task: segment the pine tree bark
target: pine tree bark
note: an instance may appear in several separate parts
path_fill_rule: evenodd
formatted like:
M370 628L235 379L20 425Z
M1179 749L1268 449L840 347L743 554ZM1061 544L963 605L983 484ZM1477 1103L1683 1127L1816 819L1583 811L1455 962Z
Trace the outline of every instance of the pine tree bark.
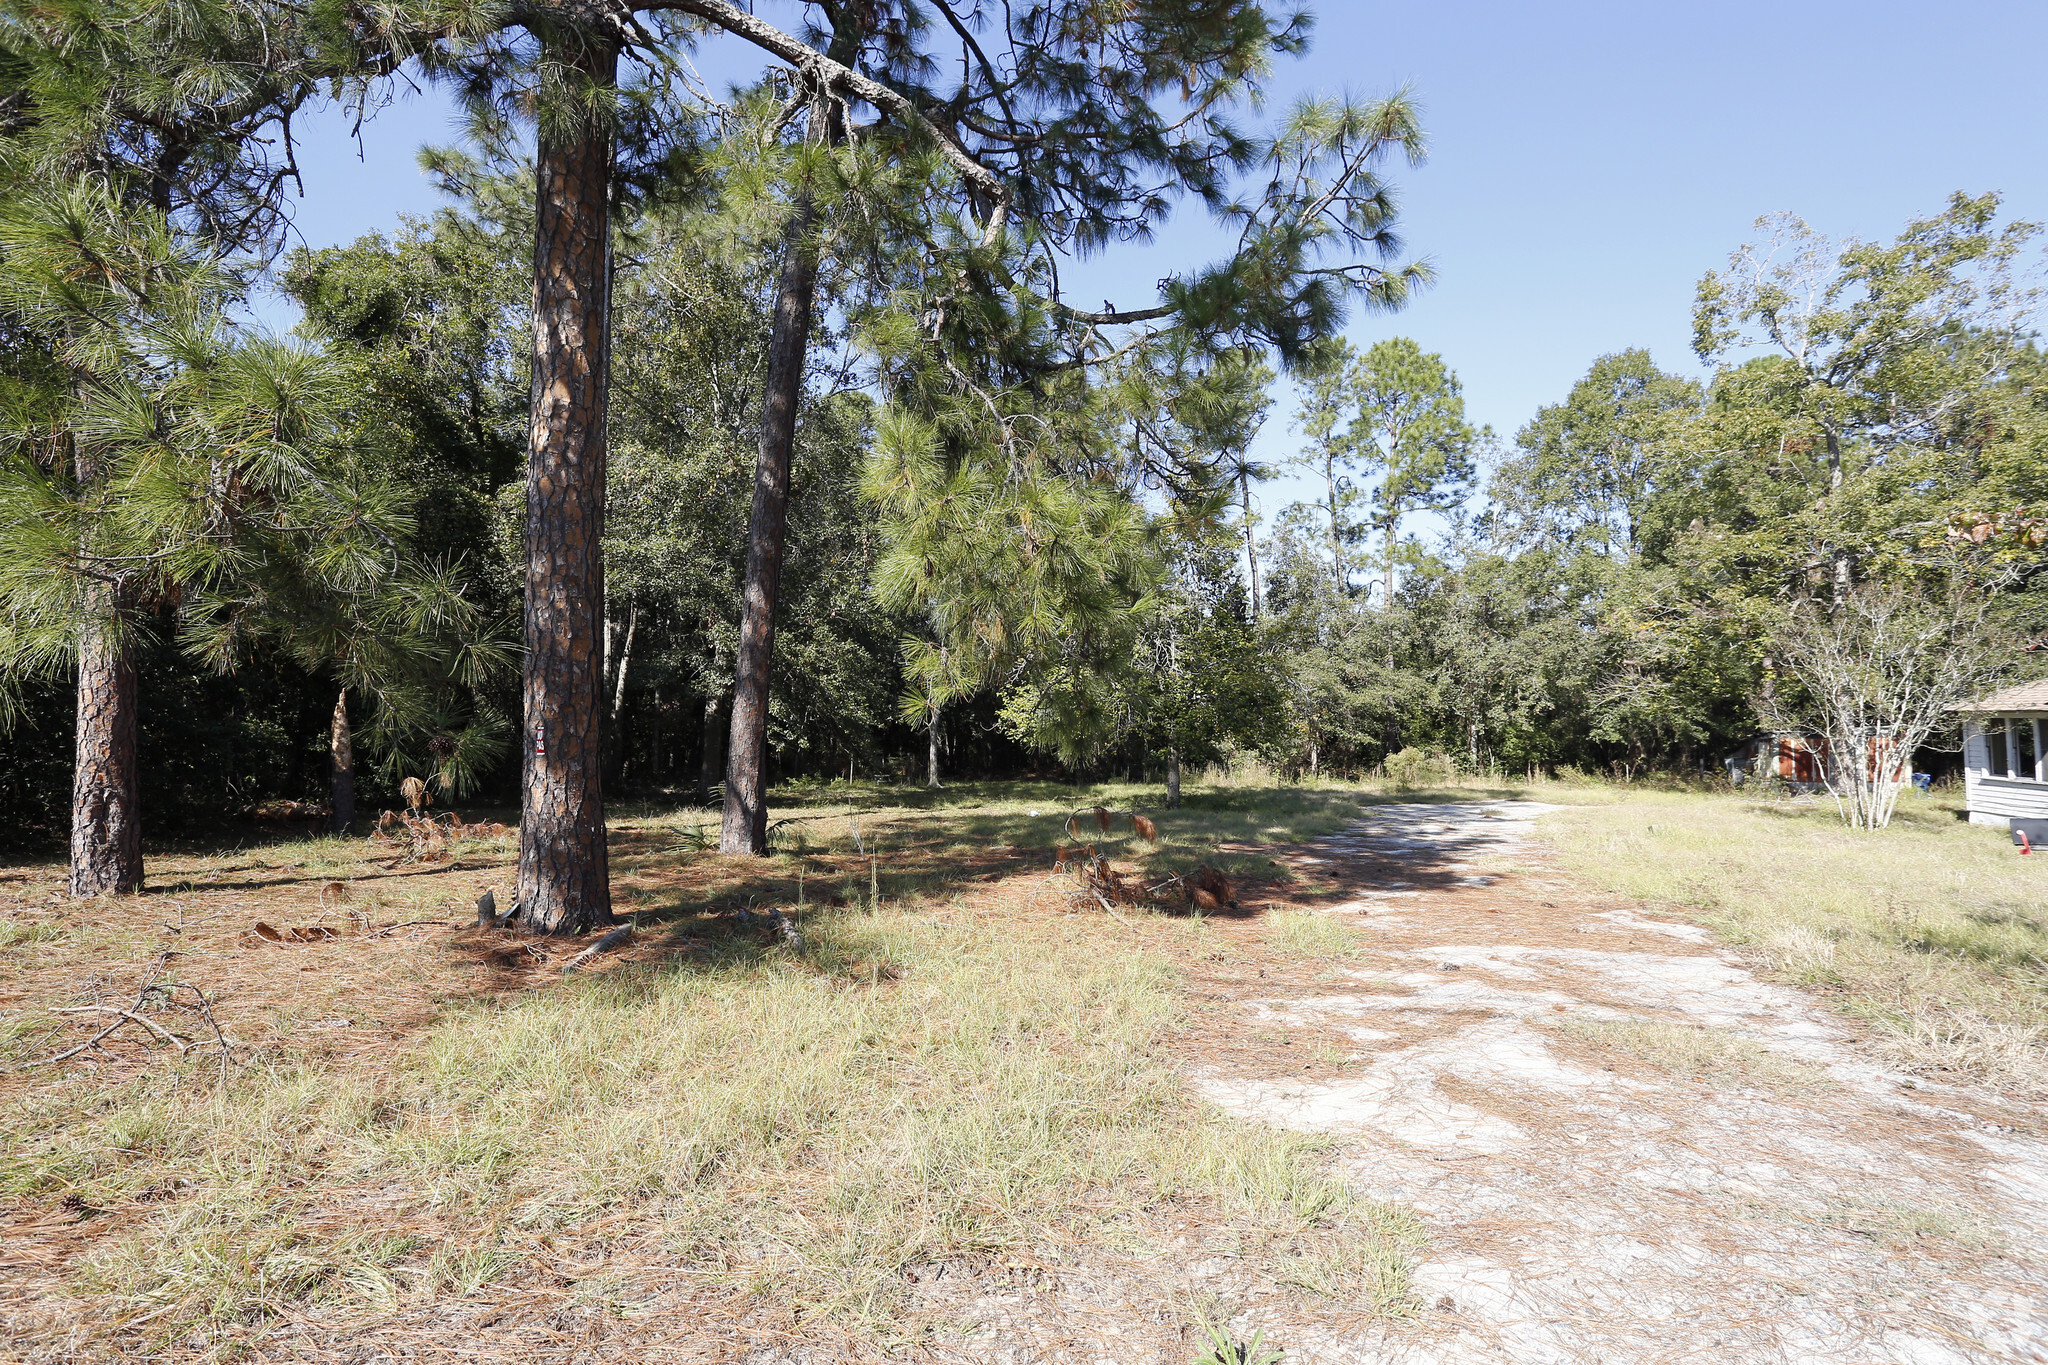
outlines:
M935 703L928 706L928 775L927 788L931 790L941 790L939 761L940 751L939 717L940 709Z
M1399 517L1397 513L1389 513L1385 530L1385 560L1383 580L1383 610L1391 611L1394 604L1395 580L1395 559L1398 542L1397 537Z
M815 294L818 255L811 235L814 213L809 197L803 197L792 219L771 329L768 371L764 389L755 486L749 526L747 572L736 661L720 851L725 853L762 855L767 852L766 739L775 620L784 552L793 444Z
M615 136L606 119L591 117L543 142L538 150L533 365L527 483L523 795L518 893L523 924L540 932L569 933L612 923L602 791L603 666L601 634L610 286L609 207ZM618 50L600 37L558 38L556 55L601 89L615 85Z
M331 774L331 831L337 834L345 834L350 831L354 818L354 786L352 732L347 706L348 689L342 688L332 714L330 738Z
M80 898L139 892L144 884L140 839L138 758L139 677L123 618L125 607L117 590L101 590L80 636L76 704L76 736L69 893Z

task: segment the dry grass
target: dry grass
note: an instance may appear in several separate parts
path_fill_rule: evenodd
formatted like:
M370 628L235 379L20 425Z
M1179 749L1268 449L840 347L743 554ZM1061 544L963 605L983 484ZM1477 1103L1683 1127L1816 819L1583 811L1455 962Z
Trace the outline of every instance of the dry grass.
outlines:
M1341 1298L1349 1310L1401 1311L1415 1223L1323 1174L1320 1141L1232 1122L1189 1100L1166 1049L1184 1014L1178 967L1204 926L1168 917L1075 915L1040 888L1065 812L1031 790L976 802L964 791L894 807L812 793L770 861L702 853L694 812L647 812L616 822L613 853L620 908L641 922L637 946L588 975L560 976L561 949L459 926L480 889L506 886L508 847L466 844L447 866L378 866L358 841L319 840L152 861L153 894L81 907L55 900L56 867L8 873L1 1056L17 1067L76 1039L84 1026L52 1006L131 998L146 964L169 947L168 972L202 989L238 1047L228 1081L129 1030L77 1063L7 1073L0 1197L8 1207L6 1322L18 1350L52 1360L153 1351L174 1359L271 1352L284 1332L453 1332L516 1359L514 1343L471 1324L590 1311L622 1321L685 1313L707 1340L835 1343L849 1353L957 1332L962 1304L931 1302L916 1268L1051 1266L1193 1239L1226 1247L1297 1299ZM1157 866L1338 826L1356 810L1356 791L1195 792L1187 816L1160 815L1161 843L1127 850ZM749 902L795 906L801 893L806 949L794 953L720 912ZM252 921L335 927L336 940L277 947L245 933ZM194 1022L161 1007L151 1017L188 1033Z
M1758 1041L1727 1030L1651 1019L1610 1020L1561 1018L1552 1026L1568 1037L1595 1048L1625 1054L1687 1079L1792 1092L1826 1090L1835 1084L1825 1070L1772 1051Z
M1848 831L1826 805L1723 794L1546 786L1531 793L1539 799L1573 803L1546 822L1564 865L1606 889L1699 919L1752 952L1782 980L1819 992L1845 1011L1875 1025L1897 1063L1933 1077L1976 1082L2024 1096L2048 1096L2048 857L2021 857L2005 833L1960 822L1952 798L1906 793L1891 829L1875 832Z
M1305 959L1343 959L1355 956L1363 950L1363 940L1355 928L1327 914L1316 911L1289 910L1271 913L1265 918L1268 940L1281 952Z
M1817 1211L1784 1211L1782 1215L1838 1228L1900 1250L1956 1252L1970 1257L2002 1254L2007 1244L2000 1230L1980 1213L1967 1209L1921 1206L1888 1202L1840 1201Z

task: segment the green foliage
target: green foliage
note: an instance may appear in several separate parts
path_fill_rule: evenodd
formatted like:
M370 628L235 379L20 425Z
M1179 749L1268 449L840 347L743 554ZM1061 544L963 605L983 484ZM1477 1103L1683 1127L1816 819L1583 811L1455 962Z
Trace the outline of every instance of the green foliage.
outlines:
M227 252L274 249L286 225L283 198L298 174L293 155L293 118L324 82L333 94L355 73L388 69L393 54L355 12L327 4L258 7L212 0L89 0L55 6L11 0L0 7L0 182L16 193L89 181L112 193L123 206L165 217L179 235Z
M608 127L618 140L604 683L615 772L660 783L698 765L730 679L775 264L791 248L816 251L821 280L797 441L769 734L785 776L871 762L948 709L993 752L1016 741L1080 766L1175 753L1193 765L1252 748L1289 771L1351 771L1440 751L1464 766L1692 767L1752 727L1787 615L1871 581L1922 593L1963 544L2002 590L1990 615L2008 637L2048 625L2037 587L2048 517L2048 364L2031 339L2033 224L1999 224L1997 196L1960 196L1887 243L1831 242L1786 216L1701 283L1694 319L1706 386L1660 371L1641 349L1610 354L1522 429L1476 518L1465 512L1492 434L1469 423L1453 368L1405 337L1357 349L1337 337L1348 310L1399 308L1431 273L1404 257L1386 165L1425 151L1412 100L1304 100L1254 128L1271 61L1304 48L1306 20L1259 3L1114 7L1064 0L953 25L901 6L828 6L725 102L702 99L671 52L766 21L739 11L645 17L615 87L589 59L605 35L464 5L260 15L199 0L142 8L121 0L39 9L0 0L0 180L11 190L0 250L0 590L9 685L56 745L63 707L54 687L99 580L116 580L192 770L268 745L293 757L248 782L304 782L324 712L290 698L339 683L372 700L370 736L393 762L428 745L489 788L492 735L517 704L503 671L517 609L533 184L528 146ZM372 112L402 58L463 95L473 147L423 158L456 207L340 249L294 253L281 280L305 313L307 346L250 336L224 321L232 252L274 247L292 115L319 81ZM1059 290L1064 259L1144 241L1181 200L1213 214L1236 244L1125 307L1077 308ZM1300 469L1316 492L1261 528L1251 495L1270 469L1250 455L1280 367L1299 380ZM187 678L167 642L250 681ZM102 190L38 196L21 188L89 180Z
M1370 526L1381 534L1382 607L1392 608L1402 519L1423 510L1447 511L1460 507L1472 489L1475 452L1492 434L1466 423L1461 384L1439 355L1427 354L1410 338L1394 338L1377 343L1361 356L1343 340L1320 348L1307 380L1298 422L1310 441L1309 451L1297 462L1321 477L1326 490L1319 512L1326 521L1332 576L1340 589L1348 589L1353 566L1348 551ZM1308 509L1297 507L1295 521L1301 524ZM1363 492L1363 479L1374 480L1370 495Z
M1455 780L1458 774L1457 764L1441 751L1409 746L1388 756L1384 764L1384 774L1396 790L1408 791L1445 785Z
M1646 350L1634 349L1599 358L1563 403L1544 407L1517 436L1518 454L1496 473L1491 489L1499 514L1523 519L1528 529L1555 543L1628 558L1638 555L1656 494L1671 484L1688 424L1697 417L1705 399L1696 383L1658 370Z
M1837 596L1858 576L1914 577L1928 549L1944 540L1942 522L1963 503L1984 504L1970 477L1998 431L1996 397L2025 371L2038 288L2027 277L2022 258L2041 229L2027 221L1995 226L1999 197L1957 194L1942 214L1913 222L1891 244L1831 241L1789 214L1758 220L1767 239L1734 252L1726 272L1709 272L1700 282L1695 317L1695 347L1704 360L1757 350L1760 358L1721 374L1700 447L1715 451L1715 475L1757 515L1758 494L1784 489L1771 508L1785 520L1766 544L1788 584L1826 560Z
M1250 1340L1239 1343L1223 1328L1211 1326L1205 1328L1207 1340L1202 1354L1195 1358L1194 1365L1280 1365L1285 1353L1266 1344L1262 1329L1255 1330Z
M176 242L160 217L128 213L102 191L82 190L15 199L0 216L0 311L20 329L29 364L18 369L0 417L0 598L7 606L0 652L11 674L59 669L69 656L81 621L106 599L157 607L289 560L311 575L373 575L407 525L379 486L359 479L335 454L333 411L340 380L320 354L269 338L241 336L225 320L228 286L212 260ZM133 629L132 613L123 613L116 629Z
M494 580L509 580L509 570L488 557L495 489L519 476L523 458L527 378L522 311L530 306L530 289L520 281L516 227L444 210L428 222L408 222L392 240L374 234L345 247L293 252L279 282L304 311L304 327L348 372L346 420L351 445L384 476L407 485L420 543L443 555L460 551L470 563L476 590L489 592Z
M1016 447L1016 465L1008 470L982 458L946 458L941 426L899 407L884 413L862 488L879 511L887 546L874 567L874 591L883 604L922 620L931 634L906 640L907 669L914 695L949 700L968 695L1019 667L1092 670L1093 662L1135 625L1156 572L1151 521L1122 488L1105 481L1071 477L1044 451ZM945 414L957 423L964 414L950 404Z
M1640 349L1601 357L1561 403L1541 409L1494 475L1483 515L1467 523L1455 511L1438 550L1407 546L1408 578L1371 613L1352 598L1357 546L1404 496L1385 456L1401 446L1400 414L1419 411L1414 431L1459 432L1455 406L1419 404L1417 393L1450 394L1411 345L1382 343L1377 379L1364 375L1370 359L1335 350L1305 384L1303 463L1323 486L1317 503L1291 509L1272 548L1269 641L1284 656L1301 739L1295 763L1356 767L1434 745L1470 767L1579 764L1631 774L1666 765L1693 772L1755 731L1767 698L1788 714L1806 703L1783 666L1789 621L1827 616L1874 584L1927 604L1942 599L1954 567L1967 559L2008 655L2048 622L2039 588L2048 483L2040 358L2027 333L2038 300L2023 262L2037 229L1995 223L1997 199L1959 197L1888 244L1830 243L1791 218L1765 221L1773 240L1737 251L1729 271L1706 278L1696 314L1703 355L1727 360L1706 389L1659 370ZM1359 455L1374 422L1387 424L1371 450Z
M1057 753L1069 766L1086 767L1106 749L1127 742L1160 761L1172 756L1197 767L1221 761L1233 746L1254 750L1283 748L1287 737L1280 669L1265 655L1220 548L1198 544L1180 546L1174 572L1135 614L1132 631L1116 654L1076 655L1008 690L1001 715L1006 729L1030 747Z
M451 688L473 690L507 661L450 572L417 566L408 548L413 526L400 488L356 454L346 420L350 375L321 351L239 331L225 319L232 289L214 259L176 241L163 218L90 189L15 201L0 218L0 310L19 327L31 365L17 368L0 423L6 462L0 469L0 685L64 672L85 622L103 616L138 649L141 637L176 635L188 656L222 672L250 661L261 646L378 699L370 741L397 761L405 741L447 740L441 766L451 780L476 771L502 727L488 710L448 702Z

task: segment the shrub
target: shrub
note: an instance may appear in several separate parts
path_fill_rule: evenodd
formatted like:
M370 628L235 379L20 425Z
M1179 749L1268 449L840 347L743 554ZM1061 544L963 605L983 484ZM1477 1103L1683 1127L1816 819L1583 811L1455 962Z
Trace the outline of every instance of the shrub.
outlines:
M1458 771L1455 764L1443 751L1409 747L1390 755L1385 761L1385 772L1389 781L1396 789L1405 790L1445 785L1455 780Z

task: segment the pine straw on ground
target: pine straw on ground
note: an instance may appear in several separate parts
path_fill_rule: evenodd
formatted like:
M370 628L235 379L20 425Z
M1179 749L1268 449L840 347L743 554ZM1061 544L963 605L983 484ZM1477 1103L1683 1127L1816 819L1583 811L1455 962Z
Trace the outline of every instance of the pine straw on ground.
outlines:
M321 839L151 860L151 893L82 905L64 900L55 865L0 872L0 1100L5 1103L0 1331L28 1359L370 1358L555 1360L588 1350L623 1359L710 1359L780 1343L799 1358L840 1359L1008 1333L1050 1349L1091 1349L1143 1322L1171 1359L1217 1311L1179 1268L1223 1257L1240 1300L1338 1319L1406 1311L1405 1267L1416 1225L1323 1174L1321 1142L1224 1120L1185 1095L1168 1046L1182 1025L1181 965L1206 952L1213 926L1160 915L1079 913L1045 868L1059 827L1006 806L896 811L820 808L767 862L705 853L697 813L651 813L617 823L612 853L619 908L638 925L632 944L565 978L560 968L581 946L474 928L474 899L488 888L509 903L509 841L460 841L443 861L412 866L377 844ZM1233 796L1162 831L1163 847L1119 845L1134 872L1271 830L1296 835L1342 824L1358 797L1297 792L1277 815ZM38 1065L116 1017L52 1012L82 1006L129 1007L150 973L179 994L151 996L138 1013L171 1034L210 1039L197 999L228 1040L227 1057L179 1050L134 1022L67 1063ZM784 907L804 928L801 952L736 910ZM334 935L276 943L252 933L256 923ZM1275 968L1304 954L1275 944Z

